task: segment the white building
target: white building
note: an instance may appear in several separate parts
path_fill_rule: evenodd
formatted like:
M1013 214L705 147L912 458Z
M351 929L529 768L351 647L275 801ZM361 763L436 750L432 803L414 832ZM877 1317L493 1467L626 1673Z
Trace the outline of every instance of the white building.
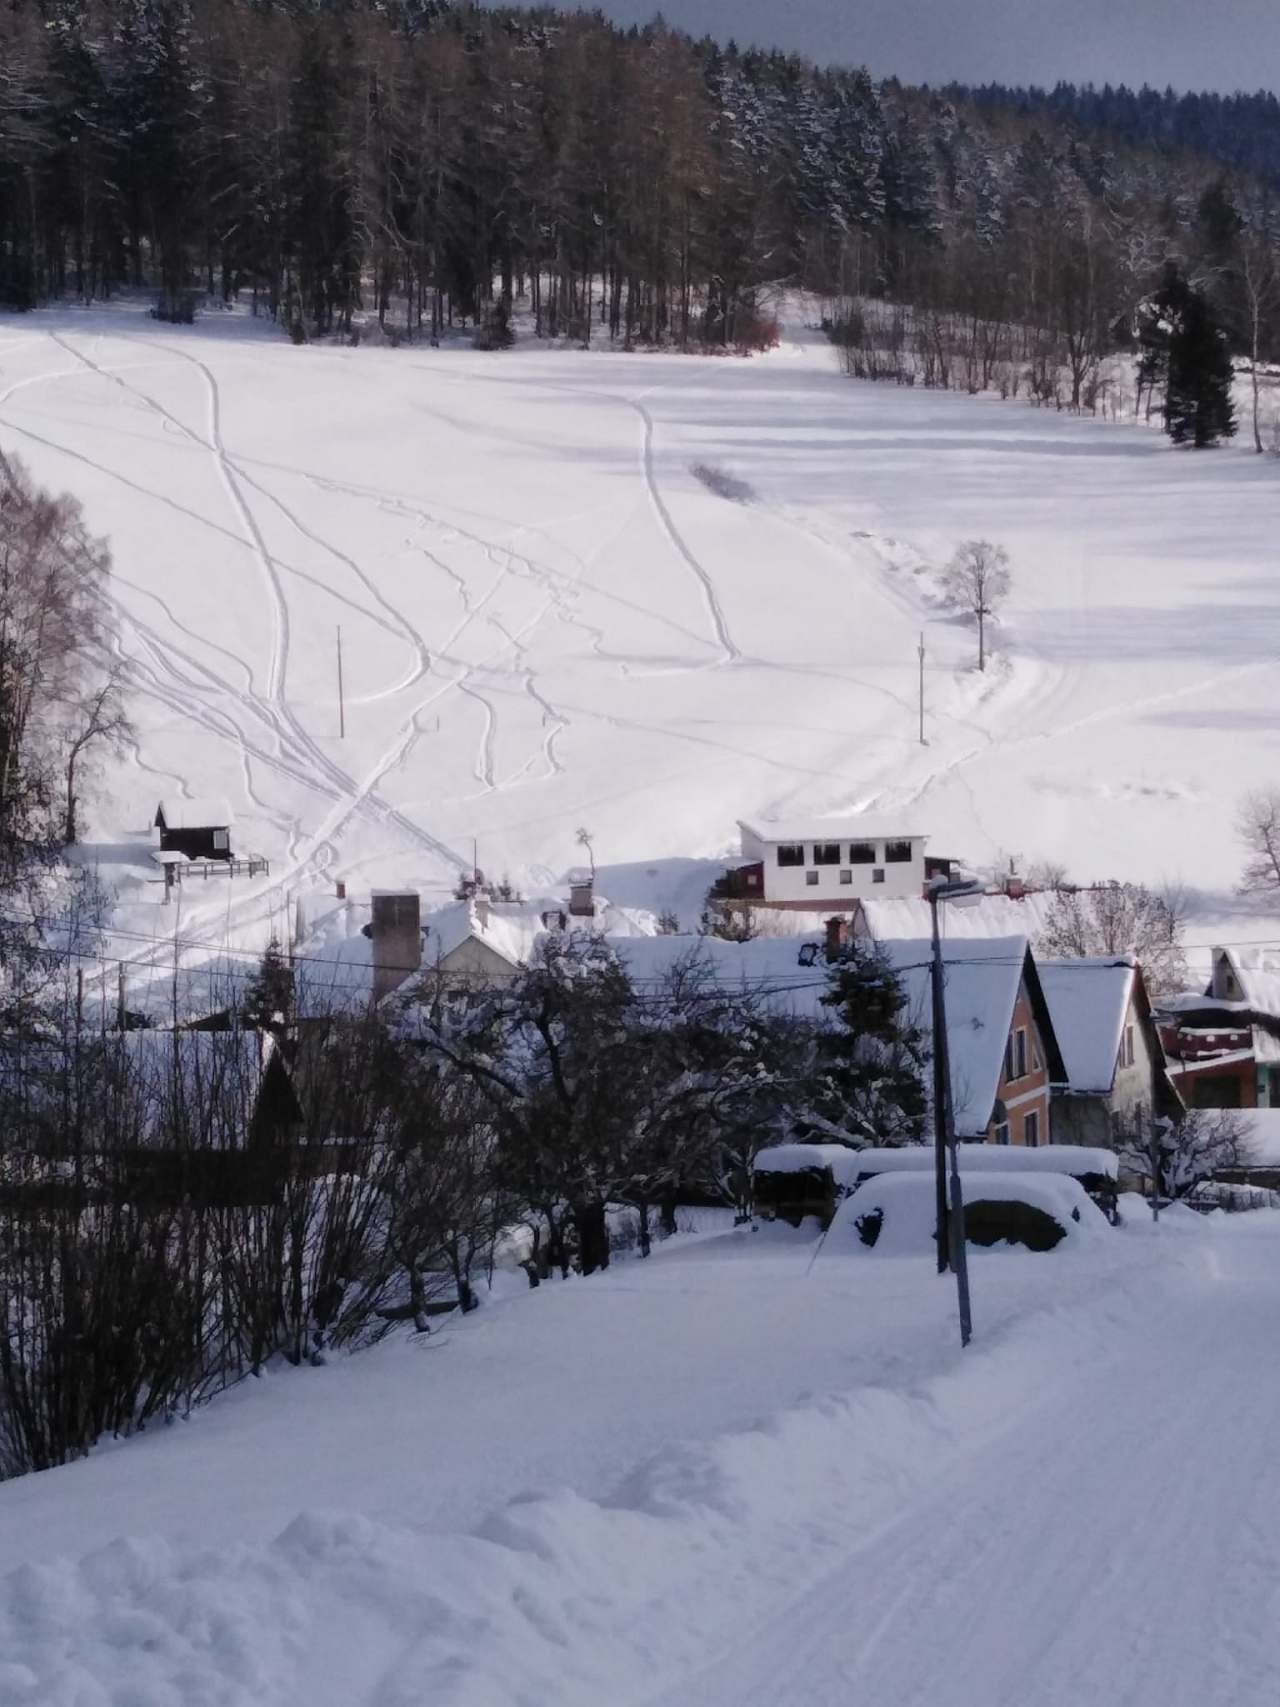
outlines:
M926 836L904 833L901 826L858 818L756 824L740 821L742 864L730 871L725 881L726 898L768 906L822 911L854 909L862 899L920 897L927 879L950 874L952 861L925 856Z

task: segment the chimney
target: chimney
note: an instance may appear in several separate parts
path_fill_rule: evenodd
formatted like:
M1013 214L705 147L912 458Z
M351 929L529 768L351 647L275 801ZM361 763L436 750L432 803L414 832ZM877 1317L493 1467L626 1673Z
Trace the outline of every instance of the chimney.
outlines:
M487 928L489 922L491 909L489 894L482 889L475 895L472 905L474 918L482 931Z
M569 913L572 918L595 918L595 906L593 890L593 878L590 873L582 870L575 870L569 874Z
M847 946L849 933L847 919L833 915L825 921L825 957L828 963L834 963L841 958Z
M419 895L415 892L375 892L372 897L371 935L373 947L373 998L375 1003L397 988L420 967L422 955Z

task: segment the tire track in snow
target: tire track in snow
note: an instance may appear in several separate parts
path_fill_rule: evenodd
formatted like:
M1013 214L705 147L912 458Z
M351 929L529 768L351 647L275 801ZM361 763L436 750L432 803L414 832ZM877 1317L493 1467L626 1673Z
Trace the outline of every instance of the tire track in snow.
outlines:
M224 488L258 560L271 609L271 639L266 691L268 700L283 709L286 689L290 639L290 618L278 569L238 482L224 444L221 421L221 397L217 380L205 361L184 352L185 357L203 376L207 392L208 447L216 462Z
M719 664L730 664L738 661L741 655L731 637L714 582L710 574L689 547L678 529L662 496L656 477L653 446L655 428L652 414L641 401L632 399L628 405L640 415L643 426L641 459L643 473L650 501L673 547L695 576L701 588L704 602L722 654Z
M484 717L478 751L473 766L473 772L488 793L495 791L494 772L494 740L496 728L496 711L492 704L475 688L460 678L457 683L457 688L460 693L476 701L482 708Z
M377 697L386 697L419 679L429 665L429 656L420 634L384 596L368 574L350 556L308 527L280 497L243 469L241 460L223 449L225 460L234 470L237 477L271 503L301 536L328 552L352 574L383 613L381 617L314 576L270 554L275 567L301 579L344 604L348 608L408 642L418 656L419 666L401 683ZM163 363L131 364L126 368L106 368L72 345L64 335L49 333L55 342L92 372L137 398L198 448L207 452L216 448L147 391L120 378L123 371L134 371L143 365L180 368L196 361L187 352L161 344L175 359ZM245 541L256 550L253 539Z

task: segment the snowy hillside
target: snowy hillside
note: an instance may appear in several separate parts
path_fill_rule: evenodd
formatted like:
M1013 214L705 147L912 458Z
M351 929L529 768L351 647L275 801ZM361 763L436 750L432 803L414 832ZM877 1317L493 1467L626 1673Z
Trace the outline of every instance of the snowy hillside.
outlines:
M140 837L161 797L228 796L236 812L235 847L270 858L270 876L189 888L180 925L192 941L257 946L302 896L309 930L324 922L339 878L355 893L406 883L441 901L470 860L537 890L575 863L574 829L588 826L613 901L695 911L714 859L732 848L738 816L875 808L932 837L931 848L982 862L1001 852L1061 860L1075 877L1174 878L1225 893L1239 869L1230 822L1239 792L1268 776L1275 744L1274 464L1240 449L1178 454L1154 431L1042 413L1022 405L846 381L827 345L795 316L777 352L750 360L517 348L512 354L294 347L247 318L229 315L174 329L125 309L43 312L0 324L0 437L49 485L72 488L110 544L139 744L90 809L95 856L120 892L118 952L145 963L175 926ZM934 603L932 574L961 539L982 534L1009 548L1016 582L993 669L978 676L971 632ZM917 636L925 631L928 746L916 741ZM339 738L338 629L345 677L345 738Z

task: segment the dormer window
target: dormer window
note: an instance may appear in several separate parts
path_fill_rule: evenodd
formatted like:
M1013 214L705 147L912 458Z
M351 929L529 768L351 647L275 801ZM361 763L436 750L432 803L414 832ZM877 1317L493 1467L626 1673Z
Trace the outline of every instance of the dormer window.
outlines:
M885 863L909 863L912 858L912 844L910 840L892 840L885 843Z
M804 844L780 844L777 849L777 866L782 867L799 867L805 865L805 849Z

